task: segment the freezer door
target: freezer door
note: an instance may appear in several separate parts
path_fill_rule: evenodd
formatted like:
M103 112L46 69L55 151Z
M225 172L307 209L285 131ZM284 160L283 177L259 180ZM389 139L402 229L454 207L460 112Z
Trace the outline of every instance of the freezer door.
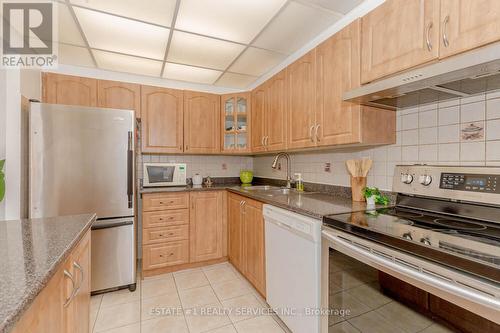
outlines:
M134 242L134 222L133 218L124 218L122 219L100 220L95 223L92 228L91 241L91 249L92 253L91 262L91 291L94 292L114 288L129 286L136 283L136 260Z
M31 103L30 113L30 217L42 217L88 213L96 213L98 218L134 216L133 201L133 155L134 148L133 143L134 120L133 111L127 110L105 109L37 103Z

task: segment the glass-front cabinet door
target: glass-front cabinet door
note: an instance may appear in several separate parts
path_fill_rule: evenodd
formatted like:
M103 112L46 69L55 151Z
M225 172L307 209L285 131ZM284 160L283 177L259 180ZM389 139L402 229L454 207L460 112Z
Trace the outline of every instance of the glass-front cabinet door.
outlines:
M250 114L250 95L246 93L237 94L222 95L222 109L223 135L223 151L236 153L243 152L249 152L250 150L249 142L250 136L249 120Z

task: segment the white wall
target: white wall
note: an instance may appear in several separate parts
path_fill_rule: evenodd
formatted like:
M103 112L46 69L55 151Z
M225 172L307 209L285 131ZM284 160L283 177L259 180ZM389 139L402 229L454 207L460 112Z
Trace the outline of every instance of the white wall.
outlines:
M0 70L0 160L5 159L6 153L6 106L5 104L7 79L5 70ZM4 219L5 213L5 200L0 203L0 220Z
M301 172L305 181L319 183L348 186L350 178L345 167L346 159L369 157L375 161L368 177L368 184L382 189L391 190L393 173L395 165L420 163L446 165L489 165L500 166L500 92L477 96L470 98L429 105L397 111L397 142L393 145L361 150L333 151L310 153L300 153L292 154L292 173ZM278 171L271 169L271 163L273 156L263 156L254 158L254 170L257 177L284 178L284 170ZM470 140L462 139L462 130L472 124L484 128L484 133L481 138ZM325 163L331 163L331 172L324 172Z
M6 158L5 172L6 186L6 195L4 201L0 206L0 218L5 219L17 219L22 217L26 217L27 197L27 151L26 147L28 134L26 125L27 115L21 108L21 97L23 94L27 98L41 99L41 94L40 71L36 70L28 70L10 69L8 70L1 70L1 100L0 104L1 114L0 118L1 122L0 129L0 158Z

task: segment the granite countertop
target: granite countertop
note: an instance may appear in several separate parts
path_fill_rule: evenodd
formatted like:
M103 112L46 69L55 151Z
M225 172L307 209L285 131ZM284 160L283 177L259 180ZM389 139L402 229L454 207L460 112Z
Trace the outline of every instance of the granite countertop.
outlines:
M351 198L347 196L344 188L338 187L336 192L323 193L321 192L306 192L300 193L292 189L288 194L284 194L273 192L251 190L236 183L223 183L221 184L215 184L210 187L204 186L194 186L190 185L182 187L170 187L142 188L139 193L153 193L172 192L195 191L220 190L226 190L269 204L282 208L290 210L303 215L319 219L327 215L340 214L366 210L366 202L352 202ZM330 190L337 188L332 185ZM380 208L384 206L376 206L376 208Z
M235 193L278 207L289 210L307 216L318 219L322 219L326 215L340 214L366 210L366 202L354 202L349 198L339 195L322 193L308 192L299 192L292 190L287 194L278 194L272 193L272 196L262 191L249 190L239 186L226 188L231 192ZM380 208L384 206L376 206L376 208Z
M9 332L25 311L51 278L95 220L95 214L88 214L49 218L42 218L18 220L0 221L0 333Z
M224 190L232 186L239 186L239 183L222 183L218 184L216 183L211 186L201 185L188 185L184 186L166 187L156 187L140 188L139 192L142 194L151 193L179 192L192 191L203 191Z

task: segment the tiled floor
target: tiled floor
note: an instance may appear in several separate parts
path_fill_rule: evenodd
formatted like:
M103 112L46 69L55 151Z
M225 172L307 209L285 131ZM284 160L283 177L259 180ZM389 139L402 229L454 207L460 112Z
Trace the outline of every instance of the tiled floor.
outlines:
M207 332L214 333L283 333L288 331L276 317L259 313L268 306L254 288L228 262L215 265L157 276L138 281L137 290L131 294L128 289L91 297L91 324L92 332L121 333L189 333Z
M379 288L377 271L371 267L342 254L334 250L330 253L329 280L330 290L329 297L330 309L337 310L349 310L349 314L342 312L335 313L329 316L329 333L357 333L361 332L368 333L450 333L451 331L408 307L384 295Z

